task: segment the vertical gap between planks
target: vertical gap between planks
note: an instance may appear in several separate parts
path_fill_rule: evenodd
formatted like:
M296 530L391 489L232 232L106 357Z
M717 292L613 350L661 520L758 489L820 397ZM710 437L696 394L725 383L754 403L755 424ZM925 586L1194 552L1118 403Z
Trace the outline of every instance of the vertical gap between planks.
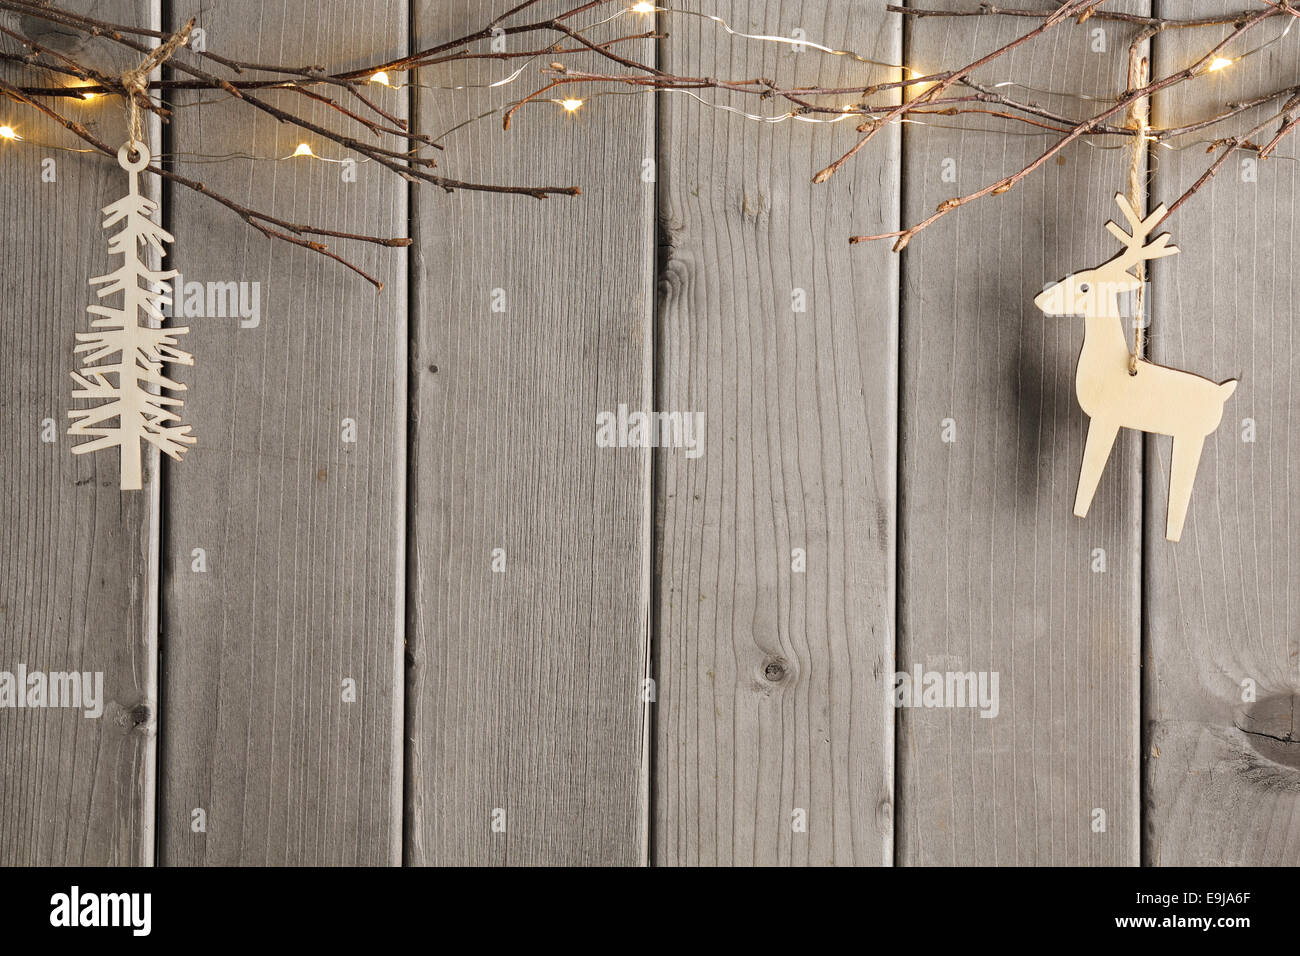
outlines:
M1134 736L1138 752L1134 765L1136 774L1134 821L1136 827L1137 867L1147 865L1144 836L1147 815L1145 803L1146 719L1146 694L1143 676L1148 647L1147 622L1147 591L1146 582L1150 544L1147 525L1147 496L1150 484L1146 464L1154 458L1148 452L1153 436L1142 432L1136 445L1138 487L1135 502L1138 541L1136 551L1137 566L1134 577L1137 594L1137 672L1133 677L1137 692L1136 711L1137 727ZM1156 301L1154 293L1152 262L1141 271L1145 278L1141 296L1142 312L1134 316L1136 321L1144 324L1140 340L1148 357L1152 354L1150 341L1153 330ZM1155 150L1148 142L1139 161L1144 164L1141 179L1144 214L1148 214L1157 198L1153 194ZM1138 82L1157 76L1155 51L1159 34L1155 34L1146 41L1148 68ZM1146 123L1151 126L1153 98L1148 96L1146 106ZM1159 0L1153 0L1147 7L1147 14L1159 16Z
M154 524L156 564L152 570L155 607L155 689L153 705L155 722L153 792L153 825L154 837L151 856L153 866L161 866L164 823L162 816L161 758L164 729L162 699L164 683L162 670L164 665L163 643L167 628L162 569L170 566L171 557L168 549L165 523L167 519L167 487L171 470L166 463L167 457L159 452L156 485ZM173 210L174 185L164 178L160 178L160 221L167 232L174 235ZM151 117L160 127L159 142L161 154L158 160L159 169L173 168L174 136L172 125ZM161 0L153 0L150 11L151 28L165 32L174 29L174 17L169 15ZM171 320L175 322L176 303L182 292L173 282ZM165 78L173 75L172 69L164 63L160 73Z
M654 841L657 731L657 681L660 670L658 633L660 620L658 609L661 561L659 552L662 536L659 532L660 509L658 493L662 480L662 458L649 449L650 460L647 547L649 569L646 649L645 654L646 678L656 683L642 685L644 766L643 835L642 864L647 867L655 866ZM661 183L664 159L661 100L662 94L655 91L651 97L653 116L652 132L653 140L654 186L648 226L650 244L649 329L651 407L654 411L662 408L663 366L659 280L662 273L664 237L660 222ZM653 40L653 64L656 68L662 60L662 38ZM656 687L655 700L645 700L645 687ZM655 32L660 33L659 15L655 13Z
M902 506L903 472L902 438L903 430L902 404L904 395L903 326L903 300L906 293L906 265L911 255L906 248L898 253L897 271L895 385L894 430L895 477L894 498L895 517L894 538L894 602L892 617L892 647L894 672L898 669L900 611L904 586L902 569L905 511ZM890 859L894 867L899 866L899 757L901 708L894 707L892 715L892 749L890 775L891 804ZM907 177L907 140L905 125L901 124L898 140L898 163L897 222L900 229L905 228ZM907 16L900 13L900 62L905 68L910 60L911 29ZM907 100L909 89L904 87L900 89L900 101Z
M1137 777L1134 788L1136 803L1131 820L1135 828L1137 867L1147 866L1144 836L1147 816L1145 802L1146 726L1146 693L1144 677L1148 646L1147 619L1147 571L1151 542L1147 525L1147 497L1151 487L1146 464L1155 458L1148 452L1155 436L1140 432L1136 446L1138 485L1133 505L1136 509L1137 539L1135 572L1132 579L1137 593L1137 672L1133 676L1137 690L1135 706L1137 725L1133 738L1139 751L1134 766ZM1154 329L1155 304L1153 273L1157 263L1150 263L1143 269L1144 285L1140 294L1141 312L1134 312L1134 322L1144 323L1140 337L1147 358L1151 355L1151 336ZM1141 151L1141 213L1148 214L1158 198L1153 193L1155 150L1148 142ZM1146 40L1148 69L1135 83L1158 76L1155 54L1159 33ZM1160 16L1160 0L1151 0L1144 12L1152 16ZM1147 125L1151 125L1153 98L1148 96L1146 106ZM1126 329L1126 338L1135 336L1135 329ZM1134 337L1135 354L1139 339Z
M1147 804L1148 718L1147 665L1149 650L1149 573L1152 545L1148 516L1159 511L1148 506L1152 487L1147 465L1158 460L1151 450L1156 436L1144 433L1138 444L1139 491L1138 500L1138 533L1139 537L1137 586L1138 590L1138 671L1137 678L1138 714L1137 807L1137 851L1139 867L1150 866L1145 834L1148 821ZM1157 300L1155 294L1154 269L1159 263L1151 263L1145 270L1146 286L1143 290L1144 314L1138 318L1147 322L1142 336L1148 357L1152 354L1151 340L1154 333ZM1153 146L1146 144L1146 174L1143 180L1147 213L1159 198L1153 194L1156 155ZM1161 35L1156 32L1148 42L1148 78L1158 76L1157 53ZM1153 16L1162 16L1163 0L1152 0L1148 12ZM1148 122L1154 119L1153 98L1149 98L1147 105Z
M416 399L417 377L415 364L419 354L417 334L422 317L418 309L417 285L419 256L413 245L407 248L406 270L407 356L405 373L406 405L402 425L406 460L404 469L406 488L403 509L404 546L402 551L404 580L400 653L402 706L398 731L401 735L400 755L402 760L399 817L399 843L398 866L408 867L412 823L409 812L412 787L409 772L411 764L408 753L410 738L410 685L411 669L407 638L410 622L411 595L415 580L412 553L416 540L411 499L417 480L415 472L417 458L413 451L412 415L418 407ZM418 91L416 82L407 82L407 119L412 133L419 130ZM416 49L416 0L407 0L407 33L406 56ZM406 233L411 236L415 219L415 184L405 180L406 216ZM409 71L413 79L417 71Z

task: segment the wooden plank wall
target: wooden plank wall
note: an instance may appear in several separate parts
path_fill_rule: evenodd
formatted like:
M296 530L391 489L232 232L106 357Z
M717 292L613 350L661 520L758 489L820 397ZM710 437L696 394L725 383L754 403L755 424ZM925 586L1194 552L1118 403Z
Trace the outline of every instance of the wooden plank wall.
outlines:
M424 188L413 193L416 300L411 369L412 440L407 803L407 860L417 864L631 864L645 861L644 704L649 605L649 452L595 446L597 413L649 407L652 350L653 182L642 181L643 161L654 156L652 98L595 97L570 118L549 98L521 110L507 133L496 115L451 136L440 162L449 175L583 187L583 197L536 200L467 192L447 196ZM478 0L415 3L416 42L428 44L484 26L486 6ZM420 91L418 116L425 130L442 130L501 101L500 92ZM487 84L506 76L517 63L490 62L425 73L425 85ZM568 9L550 1L528 11L531 20ZM651 41L637 41L627 52L652 57ZM527 37L509 37L506 51L526 49ZM602 20L609 11L594 11L578 23ZM560 57L580 69L590 58Z
M173 262L189 282L259 283L261 322L212 316L191 319L186 344L197 364L182 377L189 387L186 415L199 441L184 463L167 469L163 582L163 722L159 813L160 861L167 864L389 864L401 861L401 753L407 299L403 251L355 248L361 266L385 281L382 295L317 254L268 243L200 197L178 189L171 193L170 218L177 241ZM405 234L406 185L376 164L358 164L351 183L340 165L313 161L204 163L204 157L234 153L286 158L304 140L326 158L332 150L301 131L227 102L179 108L170 135L178 169L253 207L273 210L290 221L337 224L348 231L395 236ZM253 62L313 62L323 56L345 66L406 51L403 0L366 0L348 5L348 16L305 16L293 5L182 3L173 9L174 27L195 13L213 49L242 49ZM281 93L278 101L323 123L327 107ZM195 832L195 810L206 813L206 832ZM355 703L345 700L344 681L354 681ZM404 98L393 92L388 105L401 110Z
M1295 216L1300 203L1300 147L1290 139L1266 162L1240 152L1208 186L1166 223L1183 253L1160 263L1154 277L1154 359L1219 380L1241 379L1217 431L1206 440L1185 531L1177 546L1162 538L1171 448L1166 438L1151 443L1146 528L1149 645L1145 662L1146 862L1155 865L1294 865L1300 852L1297 806L1300 760L1294 723L1298 642L1292 599L1300 560L1300 512L1291 489L1293 455L1300 447L1294 428L1300 401L1294 384L1295 308L1300 286L1291 267L1296 247ZM1294 35L1223 70L1174 89L1155 102L1155 125L1182 125L1278 87L1295 71L1296 47ZM1172 201L1193 183L1211 161L1204 142L1226 133L1208 129L1174 142L1175 150L1157 150L1152 201ZM1190 37L1175 32L1158 38L1154 54L1160 70L1186 65L1202 54ZM1198 0L1194 3L1159 4L1171 16L1224 14L1236 9L1222 0ZM1283 107L1281 100L1249 114L1251 126ZM1266 40L1258 34L1227 52L1231 57ZM1266 143L1278 126L1274 122L1256 140ZM1281 25L1262 27L1275 37Z
M1127 182L1127 154L1078 144L1032 179L1003 195L972 205L918 237L903 254L900 378L901 500L900 511L899 670L998 672L1000 710L986 719L974 709L904 709L899 716L899 862L906 864L1125 864L1138 862L1138 655L1140 635L1140 452L1137 438L1126 431L1117 443L1086 521L1071 516L1086 423L1073 392L1074 371L1083 333L1081 320L1044 317L1031 299L1048 282L1108 258L1112 242L1102 224L1117 212L1111 196ZM1016 171L1048 147L1045 136L912 127L904 144L905 220L923 218L941 202ZM1124 87L1130 29L1096 22L1065 26L1009 53L1002 67L974 79L1011 79L1032 88L1015 92L1072 114L1089 105L1044 96L1064 82L1098 94ZM945 63L966 63L1028 31L1024 19L918 19L908 32L908 66L925 74ZM1108 53L1093 53L1094 29L1102 29ZM1105 811L1105 832L1092 829L1096 810ZM1097 548L1105 552L1105 572L1094 571Z
M896 228L898 137L882 137L871 155L820 187L810 176L854 143L853 123L829 129L796 122L770 127L672 95L661 102L659 407L705 413L705 454L659 453L657 489L657 715L655 794L655 860L661 864L879 864L892 859L892 717L883 687L892 669L897 261L884 246L849 248L847 235ZM723 77L767 76L848 86L896 79L898 73L806 49L729 38L712 22L670 16L665 70ZM901 25L867 3L771 1L697 4L743 32L794 34L833 46L851 37L858 53L887 63L900 61ZM762 104L762 113L781 113L780 104Z
M5 310L5 346L0 352L3 459L0 503L0 670L102 672L104 714L96 720L74 710L6 710L0 714L0 862L7 865L148 863L153 858L157 655L156 584L158 511L157 452L146 455L146 490L122 496L116 454L71 455L67 412L72 406L73 333L88 329L89 278L111 269L99 208L125 190L125 177L115 165L62 148L80 144L52 123L38 121L6 104L0 118L27 141L0 147L0 203L8 214L0 251L0 300L17 308ZM86 102L77 117L94 133L113 143L125 138L122 111ZM147 0L114 0L100 4L102 17L149 24L158 18L158 3ZM130 64L106 43L83 46L82 54L110 73ZM61 37L28 24L36 41L56 47ZM0 45L8 53L22 49L6 36Z
M847 235L891 230L1037 156L1047 139L931 126L892 130L821 187L809 177L854 142L853 125L761 124L678 95L593 97L572 117L546 98L522 110L507 133L496 115L458 130L438 162L448 176L583 187L582 198L528 199L411 187L377 168L286 158L311 135L211 98L183 94L164 141L177 168L242 201L293 219L418 240L413 251L351 249L386 285L382 295L326 260L274 244L182 189L162 195L185 283L256 283L259 317L190 316L186 417L200 440L181 465L148 461L144 494L120 494L112 454L72 458L65 435L72 336L106 256L97 214L123 180L104 160L35 146L68 141L30 120L25 144L0 144L0 202L16 216L0 238L0 301L9 302L0 383L0 668L104 671L106 714L96 721L65 711L0 711L0 864L1057 864L1294 863L1297 853L1292 532L1290 273L1298 161L1234 164L1169 223L1184 253L1155 267L1150 295L1156 360L1242 383L1205 454L1182 543L1163 541L1168 442L1121 435L1087 520L1070 515L1086 423L1072 391L1082 323L1043 317L1030 302L1044 283L1108 257L1112 194L1127 182L1128 153L1079 143L1027 183L942 221L896 257L883 244L848 247ZM168 27L196 12L208 46L265 61L356 63L480 28L498 9L479 0L334 0L308 18L293 4L188 0L166 10ZM901 20L852 0L691 0L741 32L800 35L923 72L985 52L1027 30L1024 19ZM893 75L883 67L728 35L718 24L681 12L658 20L669 39L626 48L693 74L868 84ZM1092 20L1020 49L987 78L1019 81L1022 95L1076 114L1060 78L1101 94L1123 84L1131 27ZM435 134L501 101L501 91L445 89L504 77L516 59L425 71L419 89L373 90ZM1294 66L1295 38L1157 99L1156 126L1265 89ZM597 446L595 416L619 408L705 414L704 455ZM893 673L998 671L999 712L891 707ZM1174 198L1209 162L1197 139L1152 153L1151 200ZM1152 45L1157 70L1183 64L1205 35L1172 32ZM101 0L101 17L146 23L164 16L157 0ZM124 134L115 103L75 107L110 142ZM1177 15L1235 9L1228 0L1153 4ZM57 185L40 178L45 157L56 159ZM280 99L320 119L323 105ZM1106 5L1150 13L1149 0Z

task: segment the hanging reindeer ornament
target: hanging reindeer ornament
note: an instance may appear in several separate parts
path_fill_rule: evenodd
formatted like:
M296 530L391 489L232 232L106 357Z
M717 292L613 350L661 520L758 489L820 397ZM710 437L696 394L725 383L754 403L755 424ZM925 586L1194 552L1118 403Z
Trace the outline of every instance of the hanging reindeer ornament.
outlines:
M1099 267L1071 275L1043 291L1033 303L1049 316L1082 316L1085 320L1085 336L1076 371L1076 396L1090 420L1073 514L1085 518L1120 427L1173 437L1172 464L1167 511L1166 538L1172 542L1180 539L1205 436L1215 430L1221 421L1224 404L1237 387L1236 379L1218 383L1194 374L1133 358L1121 323L1120 296L1138 290L1142 281L1130 271L1145 261L1178 253L1167 233L1146 244L1147 236L1167 211L1162 204L1143 220L1121 194L1115 197L1133 233L1127 234L1111 220L1105 227L1124 244L1124 251Z

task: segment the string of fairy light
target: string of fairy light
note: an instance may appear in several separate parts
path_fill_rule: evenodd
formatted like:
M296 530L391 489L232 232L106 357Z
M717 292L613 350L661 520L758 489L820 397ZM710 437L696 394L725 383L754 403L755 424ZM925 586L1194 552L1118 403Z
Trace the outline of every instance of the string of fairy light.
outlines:
M791 109L775 113L758 113L706 98L692 89L650 86L633 90L598 90L583 96L574 95L530 101L551 104L570 117L587 108L593 99L609 96L673 93L684 95L701 105L757 123L774 124L790 121L830 126L851 119L879 120L878 115L855 102L831 108L830 116L812 116L804 109ZM828 56L844 57L869 66L899 71L900 78L908 82L927 75L903 64L886 62L800 37L738 31L723 18L702 12L655 5L647 0L639 0L575 31L579 35L623 17L652 18L690 17L708 21L730 36L753 42L785 45L797 49L811 49ZM395 91L409 90L452 91L503 89L517 83L544 54L539 52L499 79L484 83L450 85L419 82L415 79L396 83L390 70L378 70L368 78L369 85ZM365 157L352 160L321 155L305 140L284 156L259 156L243 152L219 154L180 152L166 155L198 162L222 162L240 159L276 162L307 160L328 163L369 162ZM904 115L889 121L893 124L906 124L1031 137L1052 135L1055 130L1021 130L984 128ZM1283 30L1266 42L1234 56L1216 56L1202 69L1205 74L1216 74L1286 38L1297 20L1289 17ZM77 153L96 153L94 149L60 145L22 136L17 125L11 120L0 125L0 144L22 144ZM1035 93L1092 102L1110 97L1075 92L1048 90L1011 79L992 84L993 89L1012 87ZM1174 144L1159 138L1163 130L1145 126L1139 132L1144 140L1167 150L1179 150L1211 142L1207 139ZM453 127L453 131L523 105L522 100L500 104ZM210 99L197 102L166 102L169 109L186 108L215 101ZM90 104L108 97L101 92L81 93L83 103ZM1094 149L1124 149L1125 143L1108 145L1084 139ZM286 89L302 86L298 80L276 85ZM830 94L807 91L808 96L825 96ZM1295 161L1298 157L1275 156Z

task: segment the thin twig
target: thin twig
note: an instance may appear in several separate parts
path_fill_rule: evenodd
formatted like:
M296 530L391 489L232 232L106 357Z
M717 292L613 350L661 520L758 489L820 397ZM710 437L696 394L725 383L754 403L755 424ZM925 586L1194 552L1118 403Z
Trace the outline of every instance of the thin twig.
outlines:
M858 143L846 153L816 174L812 181L816 184L824 183L875 136L884 125L901 116L916 104L922 104L931 100L968 74L1040 35L1067 18L1084 14L1104 0L1069 0L1055 11L1045 17L1040 25L1007 44L955 71L911 101L901 103L870 128Z
M329 230L291 222L254 210L210 189L206 185L155 165L148 167L148 171L208 197L233 211L249 225L265 235L314 251L338 262L360 275L381 291L383 286L382 282L359 267L330 250L327 245L301 237L311 235L353 240L389 247L408 247L412 240L408 238L387 238ZM117 151L93 135L81 124L71 120L36 100L27 97L13 85L0 78L0 92L38 111L105 155L115 157Z
M889 238L895 238L894 251L902 251L916 235L956 209L989 195L1003 194L1039 168L1068 145L1107 119L1128 108L1131 103L1187 80L1201 72L1221 50L1256 24L1276 14L1277 10L1270 8L1254 13L1190 66L1127 93L1110 106L1089 119L1081 122L1031 162L1018 171L969 194L944 200L930 216L906 228L882 234L850 237L850 244ZM1223 164L1220 159L1190 191L1170 208L1170 213L1197 190ZM1059 10L1070 9L1068 4Z

